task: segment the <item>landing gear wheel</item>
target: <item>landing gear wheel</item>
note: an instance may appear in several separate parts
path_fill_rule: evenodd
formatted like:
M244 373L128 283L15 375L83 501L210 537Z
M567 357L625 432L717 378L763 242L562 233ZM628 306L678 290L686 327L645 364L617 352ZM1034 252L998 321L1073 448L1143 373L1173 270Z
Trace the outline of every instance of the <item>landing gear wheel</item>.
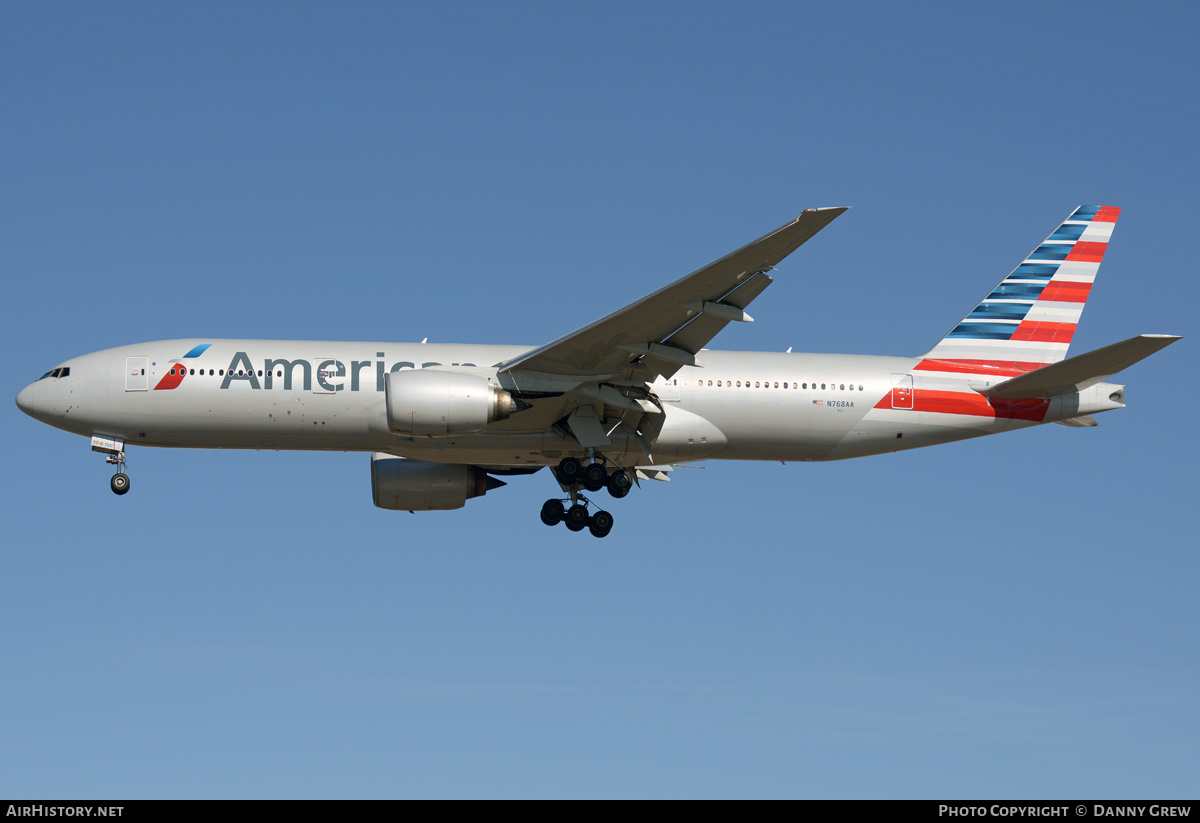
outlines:
M574 504L567 510L563 521L569 530L576 532L580 531L588 526L589 520L588 510L585 506L578 504Z
M582 481L585 488L589 491L593 492L598 491L605 486L608 479L607 471L602 463L591 463L584 468L582 474Z
M124 495L129 491L130 485L129 476L122 471L112 476L110 482L110 486L113 492L118 495Z
M632 485L632 480L628 472L623 469L618 469L609 476L607 483L608 490L611 496L618 499L625 497L630 492Z
M549 526L554 526L560 523L564 517L564 506L562 501L558 499L549 499L542 505L540 516L542 522Z
M590 518L589 529L592 535L598 538L602 538L608 535L612 528L614 520L611 514L605 511L598 511Z
M583 466L579 459L572 457L567 457L562 459L558 465L557 470L558 479L565 485L570 486L579 480L584 471Z

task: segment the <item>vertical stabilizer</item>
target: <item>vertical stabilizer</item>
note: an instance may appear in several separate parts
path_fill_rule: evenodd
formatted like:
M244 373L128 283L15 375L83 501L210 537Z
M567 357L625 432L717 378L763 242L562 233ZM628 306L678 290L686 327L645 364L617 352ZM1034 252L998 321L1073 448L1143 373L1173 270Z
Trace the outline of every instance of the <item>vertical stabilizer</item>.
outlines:
M1080 206L924 357L965 366L996 367L1029 371L1064 359L1121 209L1117 206Z

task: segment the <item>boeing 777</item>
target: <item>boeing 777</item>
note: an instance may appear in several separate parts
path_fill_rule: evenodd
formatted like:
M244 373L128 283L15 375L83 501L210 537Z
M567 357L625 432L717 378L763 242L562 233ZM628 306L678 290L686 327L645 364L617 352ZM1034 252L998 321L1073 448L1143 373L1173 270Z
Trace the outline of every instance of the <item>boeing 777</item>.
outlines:
M542 346L414 344L233 339L184 339L135 344L84 355L59 364L19 393L16 405L37 420L86 437L117 469L110 486L120 496L131 488L125 465L126 446L371 451L371 480L375 506L407 511L455 509L505 483L499 478L551 469L561 492L541 506L541 522L604 537L614 520L584 495L605 490L618 499L643 480L664 479L676 464L705 460L824 461L881 454L1051 423L1094 427L1093 414L1124 407L1124 386L1106 382L1113 375L1181 338L1169 335L1142 335L1067 359L1067 352L1119 214L1120 208L1082 205L935 345L920 357L715 351L706 347L729 322L751 322L746 307L771 284L774 267L847 209L814 208L769 234L626 307Z

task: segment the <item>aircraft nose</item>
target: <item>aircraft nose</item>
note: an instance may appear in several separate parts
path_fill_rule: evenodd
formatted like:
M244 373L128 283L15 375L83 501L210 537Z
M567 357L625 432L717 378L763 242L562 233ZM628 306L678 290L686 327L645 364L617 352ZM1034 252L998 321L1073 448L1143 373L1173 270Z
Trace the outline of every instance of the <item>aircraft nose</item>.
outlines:
M35 417L35 400L36 384L30 384L20 391L16 399L16 403L19 409L25 413Z

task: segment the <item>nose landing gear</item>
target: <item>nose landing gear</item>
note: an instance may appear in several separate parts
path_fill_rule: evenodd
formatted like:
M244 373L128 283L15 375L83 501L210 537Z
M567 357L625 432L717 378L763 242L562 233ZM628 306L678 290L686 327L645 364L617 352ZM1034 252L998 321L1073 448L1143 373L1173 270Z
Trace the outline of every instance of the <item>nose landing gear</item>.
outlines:
M106 463L118 466L117 473L113 475L110 481L110 486L113 492L118 495L124 495L130 490L130 481L129 477L125 472L125 464L126 460L123 450L115 454L109 454L106 458Z
M92 435L92 450L106 455L106 463L117 466L117 473L113 475L110 481L110 487L116 495L125 495L130 489L130 478L125 472L125 462L124 441L119 438L109 438L97 435Z

